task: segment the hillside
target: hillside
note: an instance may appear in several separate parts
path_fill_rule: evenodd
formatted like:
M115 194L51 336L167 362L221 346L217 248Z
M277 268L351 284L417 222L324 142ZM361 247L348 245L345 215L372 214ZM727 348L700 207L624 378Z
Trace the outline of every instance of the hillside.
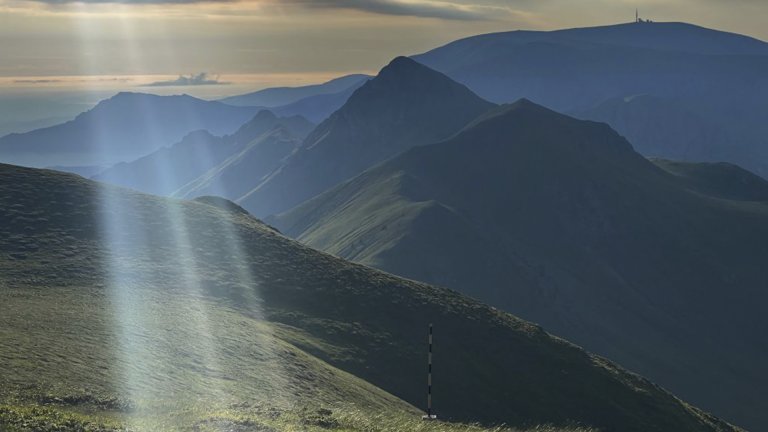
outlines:
M366 76L366 79L360 81L348 88L342 91L334 93L314 95L299 100L290 104L274 107L273 111L281 115L287 116L294 115L302 115L312 122L319 123L325 120L333 113L343 106L352 94L366 82L371 78Z
M607 123L619 133L630 141L636 151L648 157L662 157L674 160L687 161L712 162L732 160L736 157L733 140L726 128L709 121L697 113L696 110L674 101L648 95L637 95L611 99L585 110L573 113L577 117Z
M188 183L193 181L229 158L240 154L269 139L264 137L278 127L286 135L300 142L315 126L301 116L285 117L278 117L269 111L263 110L231 135L215 136L206 131L196 131L186 136L179 142L133 161L120 163L95 175L93 179L132 188L144 192L162 195L170 195ZM257 162L264 164L276 164L283 155L261 154L264 159ZM288 147L288 153L297 145Z
M270 88L246 94L228 97L219 101L234 106L251 106L276 107L288 105L292 104L304 99L321 95L328 95L346 91L347 90L358 86L371 77L361 74L353 74L340 77L321 84L296 87L280 87Z
M347 179L415 145L420 145L446 138L493 105L479 98L466 88L443 75L404 57L399 57L382 69L378 75L356 90L344 105L316 128L281 168L238 200L241 205L256 215L263 216L286 210Z
M685 187L702 194L729 200L742 201L751 201L768 202L768 181L738 166L726 163L689 163L659 159L652 159L653 163L679 178Z
M768 252L768 204L749 200L764 199L768 190L764 181L731 165L700 166L659 162L675 176L635 153L629 143L605 124L576 120L523 100L483 116L451 139L436 144L414 148L269 221L284 233L316 248L413 279L446 286L540 324L562 336L654 379L665 387L735 423L761 431L768 420L759 407L761 389L766 388L765 345L755 343L768 328L762 309Z
M285 162L301 144L303 136L297 134L287 127L278 127L271 130L239 149L233 154L201 175L176 190L174 196L185 198L193 198L205 195L215 195L231 199L235 199L249 192L252 186L263 181L273 172L281 167Z
M561 112L577 113L596 109L607 101L646 95L703 120L707 129L717 129L723 140L693 145L685 155L687 161L715 161L725 154L724 161L739 164L765 177L768 173L768 154L764 148L768 127L763 120L768 109L768 44L752 38L703 28L683 23L632 23L622 25L543 32L525 31L488 34L462 39L414 57L417 61L443 73L463 84L485 99L500 103L525 98ZM673 159L677 157L681 144L674 141L688 132L681 127L666 127L674 120L666 119L664 127L654 133L669 150L654 148L655 152L645 155ZM601 120L609 120L611 125L622 133L626 130L646 131L646 116L629 116L607 112L605 108L626 109L621 103L601 107ZM653 141L638 141L640 151Z
M196 202L167 199L100 184L70 174L0 165L0 239L0 295L8 313L0 314L0 426L14 430L75 430L87 423L89 430L297 430L423 431L454 430L448 424L406 420L418 415L405 401L418 406L423 401L426 325L435 324L435 404L442 419L528 426L544 423L559 425L575 422L607 431L735 431L731 427L683 403L655 385L519 319L449 291L398 278L309 249L282 236L242 212L220 208L217 201Z
M206 130L215 135L231 134L258 112L257 108L229 106L218 102L209 102L186 95L178 96L160 96L137 93L120 93L101 102L92 109L79 115L73 120L57 125L20 134L13 134L0 138L0 161L33 166L69 165L77 166L90 165L107 165L136 159L180 140L189 133L196 130Z

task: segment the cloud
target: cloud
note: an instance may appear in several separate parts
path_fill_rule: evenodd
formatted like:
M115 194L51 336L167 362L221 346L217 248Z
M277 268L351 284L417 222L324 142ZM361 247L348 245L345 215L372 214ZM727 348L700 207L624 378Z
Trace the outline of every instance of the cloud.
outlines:
M448 1L426 0L282 0L280 4L289 4L301 6L306 8L327 9L342 9L357 10L377 14L403 16L410 16L426 18L436 18L450 20L473 20L480 21L500 19L511 12L509 8L501 6L466 4Z
M53 5L64 5L73 3L96 4L135 4L139 5L160 4L183 4L206 3L230 3L238 0L28 0L31 1Z
M18 79L13 81L14 83L23 84L38 84L57 83L62 82L62 80L56 79Z
M198 74L192 74L188 76L180 75L177 79L168 81L159 81L144 85L150 87L175 86L189 86L212 85L225 85L230 83L220 81L216 78L209 78L209 75L205 71Z
M463 21L489 21L503 19L515 13L504 1L500 3L496 0L489 4L479 4L475 2L463 0L22 0L56 6L63 6L75 3L80 3L96 5L100 4L153 5L178 5L207 3L212 4L254 4L262 7L268 5L282 7L286 6L307 9L353 10L382 15L399 16L406 16ZM535 0L518 0L527 3Z

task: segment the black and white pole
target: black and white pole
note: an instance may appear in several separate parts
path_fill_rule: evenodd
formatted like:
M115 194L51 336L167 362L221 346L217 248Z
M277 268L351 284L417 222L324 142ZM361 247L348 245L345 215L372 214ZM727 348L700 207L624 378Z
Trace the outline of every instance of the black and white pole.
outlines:
M433 326L430 322L429 326L428 347L428 365L427 388L427 408L426 415L421 418L427 420L433 420L438 417L432 413L432 364L433 342Z

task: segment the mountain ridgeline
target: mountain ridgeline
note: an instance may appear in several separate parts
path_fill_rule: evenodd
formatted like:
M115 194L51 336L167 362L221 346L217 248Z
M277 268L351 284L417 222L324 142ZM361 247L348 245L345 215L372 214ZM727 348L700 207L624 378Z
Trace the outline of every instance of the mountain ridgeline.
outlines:
M128 187L144 192L162 195L170 195L190 183L232 158L245 153L252 153L261 149L276 147L270 154L261 153L259 161L270 169L274 169L281 158L290 153L315 126L301 116L285 117L278 117L269 111L262 110L253 118L239 128L234 134L223 136L214 136L206 131L196 131L189 134L177 143L130 162L117 164L112 167L97 174L93 179ZM250 170L255 170L258 166L252 166Z
M675 141L677 137L690 135L691 122L686 121L675 124L669 121L658 131L643 129L639 137L636 131L644 127L648 117L659 115L645 106L634 106L644 114L631 117L613 114L604 106L597 113L594 109L608 100L647 95L662 103L655 108L665 110L669 106L699 120L694 129L717 129L723 138L714 143L709 139L689 141L684 155L688 161L721 161L736 163L765 177L768 173L767 124L764 120L768 105L768 44L755 39L681 23L642 23L543 32L535 31L516 31L475 36L459 40L414 57L418 61L466 85L480 96L497 103L509 103L521 98L527 98L556 110L610 123L618 132L630 137L639 152L648 156L676 158L683 143ZM613 108L622 109L622 104L613 104ZM612 122L617 116L626 121ZM650 136L657 139L636 139Z
M0 158L3 162L35 166L68 165L106 165L133 160L176 142L192 131L206 130L213 135L221 135L233 133L258 112L259 108L245 107L235 107L216 102L205 101L187 95L177 96L160 96L136 93L121 93L101 102L94 108L77 116L74 120L54 126L19 134L11 134L0 138Z
M371 77L361 74L353 74L337 78L321 84L296 87L282 87L270 88L246 94L228 97L219 101L234 106L260 106L274 108L288 105L299 102L308 98L326 95L330 95L345 91L351 88L356 88Z
M19 403L37 407L38 416L62 405L87 414L109 412L108 418L132 429L205 429L205 425L273 430L262 423L282 418L280 406L299 404L326 406L300 429L339 428L338 410L352 402L364 412L386 413L382 421L403 413L414 416L424 397L425 331L429 322L435 325L435 393L441 418L525 427L539 424L591 426L603 431L733 431L737 429L681 401L659 387L526 322L448 290L406 280L318 252L282 236L236 207L215 199L184 201L157 197L90 181L71 174L0 165L0 233L0 277L3 305L21 313L0 314L0 348L14 355L0 357L0 415L1 426Z
M494 106L490 103L482 100L465 87L436 72L405 57L399 57L394 60L375 77L356 90L345 104L312 132L297 151L285 163L281 168L237 201L254 215L263 216L284 211L349 178L413 146L441 140L451 135L480 114Z
M768 351L758 341L768 329L768 320L763 318L765 263L768 258L768 203L768 182L728 164L702 166L659 161L659 167L635 152L627 141L604 124L570 118L523 99L487 113L444 142L414 148L269 221L281 231L313 247L402 276L446 286L540 324L550 330L649 377L672 391L734 422L758 429L767 421L759 407L761 390L767 387L765 361Z
M351 75L314 86L269 89L212 102L191 97L120 93L64 124L0 138L0 161L33 166L60 166L93 178L0 163L0 305L0 376L0 430L54 430L63 423L77 430L308 430L473 432L502 423L514 428L560 432L731 431L768 429L768 413L762 407L768 382L768 319L765 314L768 249L768 43L681 23L637 23L547 32L521 31L473 36L410 58L396 57L375 76ZM424 395L425 328L435 324L435 401L441 422L417 422Z

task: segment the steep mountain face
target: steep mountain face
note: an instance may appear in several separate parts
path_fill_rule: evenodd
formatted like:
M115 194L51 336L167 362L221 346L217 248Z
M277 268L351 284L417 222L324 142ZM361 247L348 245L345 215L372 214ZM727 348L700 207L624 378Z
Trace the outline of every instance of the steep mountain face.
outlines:
M191 133L179 142L170 147L166 147L134 161L118 164L97 174L93 179L128 187L144 192L162 195L170 195L186 184L193 181L229 158L255 146L263 136L278 128L287 136L295 136L294 140L300 140L315 126L302 117L279 118L269 111L263 110L248 122L240 127L236 133L222 137L214 136L207 131L198 131ZM264 159L255 162L264 164L275 163L280 160L280 155L263 154Z
M261 183L273 172L285 163L286 159L301 145L303 136L299 136L286 127L277 127L262 135L237 151L215 166L177 190L174 195L178 197L191 198L207 195L214 195L232 199L240 197L249 192L253 185Z
M726 163L689 163L659 159L652 159L653 163L679 178L684 186L705 195L736 201L749 201L768 202L768 181L738 166Z
M687 161L712 161L727 154L727 161L741 165L764 176L768 173L768 153L765 148L768 125L763 121L768 109L768 44L754 39L679 23L634 23L615 26L545 32L512 32L483 35L460 40L415 57L417 61L444 73L490 101L507 103L524 97L562 112L576 113L592 110L610 99L647 95L669 103L672 110L681 106L719 132L712 141L724 135L725 140L692 147L686 155ZM646 116L628 117L621 113L628 107L612 103L618 113L602 112L600 119L617 119L611 125L620 131L644 129ZM664 146L670 144L670 150L651 154L658 157L676 158L682 144L673 144L682 133L679 128L669 127L656 132ZM642 152L647 142L640 140L638 144Z
M300 115L315 123L319 123L325 120L334 112L341 108L356 90L366 83L370 77L366 77L366 79L360 81L348 88L340 92L310 96L299 100L290 104L273 108L274 112L283 116Z
M182 185L198 176L230 154L231 148L224 138L215 136L206 131L202 130L190 133L177 143L130 162L121 162L93 176L93 179L127 187L144 192L161 195L167 195L173 192Z
M299 150L292 155L281 168L237 201L255 215L266 215L286 210L352 176L413 146L437 141L448 137L470 121L493 106L475 95L465 87L432 70L404 57L398 57L383 69L377 77L367 82L352 95L345 105L317 127L306 139Z
M768 184L730 165L684 166L660 162L664 171L633 151L630 144L605 124L576 120L523 100L485 115L448 141L413 149L346 182L284 214L267 220L282 232L318 249L410 278L447 286L545 326L550 330L653 378L664 386L738 424L760 430L768 424L768 419L758 407L761 392L768 386L765 345L756 343L768 329L763 309L768 248L768 204L754 201L766 199Z
M321 84L296 87L284 87L270 88L242 95L228 97L220 100L221 102L235 106L252 106L277 107L295 103L303 99L320 95L329 95L345 91L351 88L356 88L371 77L361 74L353 74L340 77Z
M317 403L351 404L385 415L412 410L391 395L417 405L423 400L426 327L435 323L435 401L442 418L514 425L579 423L606 431L736 431L732 427L687 405L651 383L523 321L448 290L398 278L309 249L282 236L234 207L221 208L220 203L183 201L157 197L97 183L69 174L0 165L0 219L8 222L0 225L0 296L11 313L0 314L0 384L3 402L34 408L37 400L52 401L42 413L59 403L105 411L131 429L199 429L260 413L270 422L281 416L272 406ZM339 423L328 409L314 413L314 422L303 424L332 428ZM252 420L229 427L272 429ZM431 148L419 148L409 154L429 152Z
M607 123L631 142L635 150L648 157L664 157L679 161L704 160L713 162L733 159L738 156L732 138L724 131L727 129L711 122L696 113L694 109L669 100L647 95L632 96L610 99L590 109L575 113L576 117Z
M206 130L215 135L231 134L257 113L257 108L234 107L217 102L204 101L187 95L179 96L162 96L134 93L120 93L115 96L101 102L94 108L77 116L74 120L54 126L21 134L13 134L0 138L0 161L36 166L65 165L108 165L141 157L179 140L194 130Z

